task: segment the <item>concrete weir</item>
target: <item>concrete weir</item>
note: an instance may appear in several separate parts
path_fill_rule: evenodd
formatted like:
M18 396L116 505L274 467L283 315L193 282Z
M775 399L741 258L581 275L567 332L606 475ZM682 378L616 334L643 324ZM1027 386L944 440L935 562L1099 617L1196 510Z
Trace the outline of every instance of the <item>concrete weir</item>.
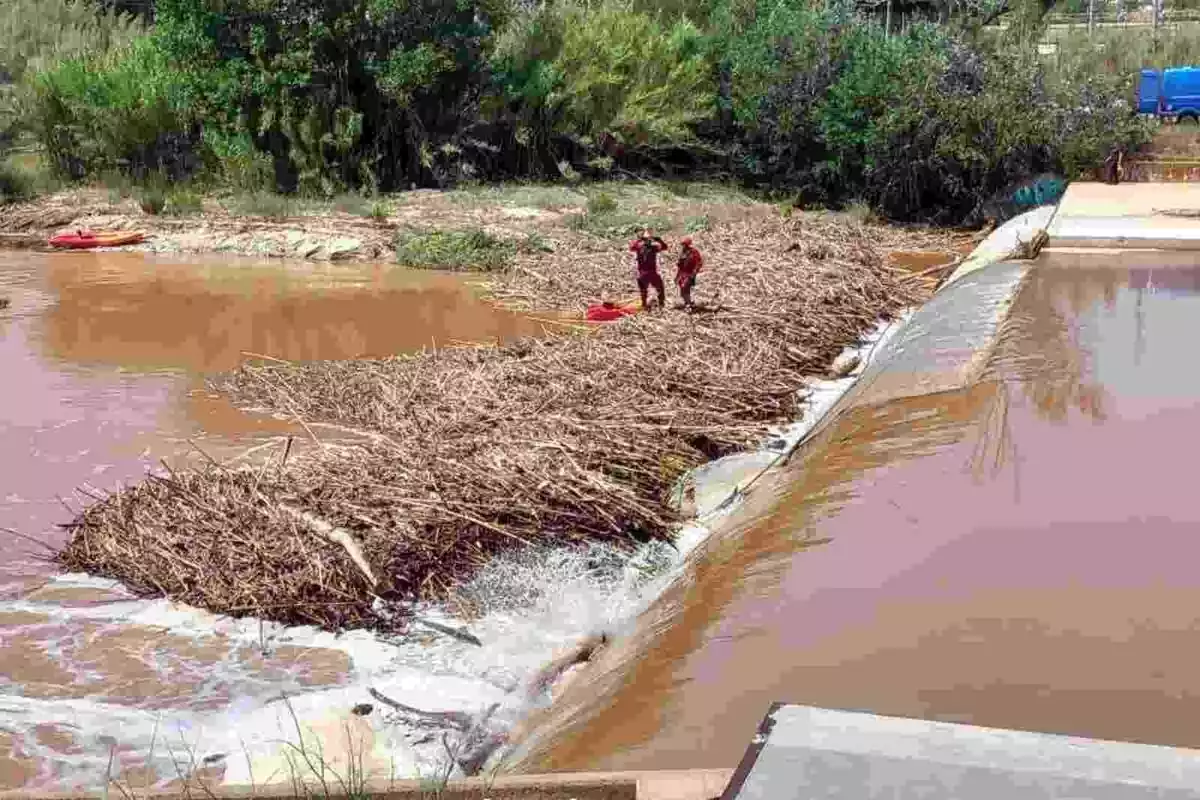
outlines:
M1200 749L1028 731L776 702L766 714L721 799L851 797L860 800L916 796L932 800L956 798L1040 799L1200 798ZM1116 187L1097 184L1072 184L1058 208L1041 208L1000 228L947 282L959 285L936 296L893 341L894 352L866 375L847 400L851 404L877 404L898 396L887 388L886 374L902 365L904 343L921 341L915 363L939 363L926 350L946 338L974 344L973 354L939 374L942 386L921 377L916 381L922 394L980 379L976 366L1001 323L992 313L973 318L970 329L939 337L937 327L953 327L936 308L949 295L985 295L1012 290L1031 265L1001 262L1014 245L1039 228L1050 234L1041 258L1048 268L1131 270L1129 285L1135 290L1186 283L1186 269L1171 269L1182 257L1169 251L1200 250L1200 186L1184 184L1140 184ZM1009 303L996 303L982 303L1007 318ZM1102 267L1095 257L1107 257Z

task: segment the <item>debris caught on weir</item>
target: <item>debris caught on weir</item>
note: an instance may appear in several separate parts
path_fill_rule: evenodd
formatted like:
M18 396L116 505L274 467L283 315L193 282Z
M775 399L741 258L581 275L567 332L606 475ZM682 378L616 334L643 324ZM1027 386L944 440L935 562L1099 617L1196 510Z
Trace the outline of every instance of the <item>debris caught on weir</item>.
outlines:
M1039 228L1033 232L1032 236L1028 240L1022 239L1018 240L1014 248L1008 257L1023 260L1031 260L1036 259L1042 248L1049 240L1048 233L1044 230Z
M399 702L384 695L372 687L367 690L373 698L397 711L410 715L426 723L430 723L440 727L447 727L466 732L475 725L475 716L464 712L454 711L425 711Z
M591 661L600 649L609 643L609 636L605 633L599 633L586 638L562 656L553 660L544 666L531 680L528 691L528 697L533 700L545 693L567 670L576 665Z
M209 383L239 405L372 434L353 446L328 443L298 458L242 468L208 463L191 472L168 472L95 500L68 526L69 542L57 557L64 568L119 580L138 596L165 597L217 613L339 630L368 627L385 634L403 631L412 623L413 603L446 599L497 553L530 545L582 546L602 542L628 548L652 539L669 541L681 520L665 501L679 476L710 460L761 443L771 427L797 418L806 377L824 374L832 360L885 316L922 301L933 288L886 263L890 250L953 250L950 234L870 225L844 217L799 216L722 222L694 236L710 265L693 315L671 310L639 315L583 333L551 327L544 336L504 345L464 345L382 360L295 363L254 360ZM598 288L626 286L631 279L625 254L613 246L611 256L581 265L579 254L561 247L534 268L513 269L493 277L486 291L497 301L512 307L561 311L584 308ZM468 632L440 631L476 645Z

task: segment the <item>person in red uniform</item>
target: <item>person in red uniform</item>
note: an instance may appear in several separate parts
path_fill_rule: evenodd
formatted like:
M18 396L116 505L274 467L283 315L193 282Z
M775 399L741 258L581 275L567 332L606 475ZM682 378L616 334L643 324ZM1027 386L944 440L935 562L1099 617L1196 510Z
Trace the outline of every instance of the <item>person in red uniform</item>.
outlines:
M630 243L629 249L635 254L637 266L637 281L643 310L647 308L648 289L653 286L657 292L659 308L665 306L665 287L658 269L657 257L659 253L668 249L667 242L647 230L642 232L639 238Z
M694 308L692 293L695 286L697 276L703 267L703 259L699 250L695 248L690 237L685 237L681 242L681 252L678 260L675 281L678 287L686 309L690 311Z

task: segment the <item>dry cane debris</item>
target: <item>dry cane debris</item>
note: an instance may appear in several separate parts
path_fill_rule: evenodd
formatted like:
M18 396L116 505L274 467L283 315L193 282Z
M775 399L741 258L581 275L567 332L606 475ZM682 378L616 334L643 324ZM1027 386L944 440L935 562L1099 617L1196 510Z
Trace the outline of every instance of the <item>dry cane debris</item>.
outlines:
M373 432L369 445L329 446L313 457L254 469L211 466L199 472L158 476L94 503L71 525L72 537L59 559L66 568L117 578L138 594L168 597L217 612L337 629L367 626L395 630L406 624L400 609L411 600L443 596L496 552L521 545L604 540L623 544L670 536L675 519L662 500L685 470L760 440L768 426L794 417L804 376L817 373L881 317L922 299L929 286L885 264L888 248L948 247L948 237L836 221L775 219L729 224L693 237L707 258L697 297L707 309L691 315L670 309L579 332L557 326L543 338L504 346L463 346L381 361L247 364L215 384L242 405ZM516 265L489 287L500 301L529 308L577 309L607 288L628 296L632 267L612 242L588 252L584 244Z

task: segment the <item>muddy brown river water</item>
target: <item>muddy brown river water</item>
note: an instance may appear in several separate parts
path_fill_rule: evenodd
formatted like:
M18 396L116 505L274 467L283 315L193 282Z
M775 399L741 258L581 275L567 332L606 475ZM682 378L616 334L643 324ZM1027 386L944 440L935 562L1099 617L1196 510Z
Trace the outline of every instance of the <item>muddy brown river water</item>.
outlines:
M94 785L95 769L106 770L132 787L172 778L146 764L148 740L159 711L198 714L267 701L282 690L302 692L346 683L355 667L346 648L297 643L262 649L215 626L195 635L195 621L164 606L132 602L119 588L94 581L55 578L45 550L62 542L57 525L69 520L81 486L104 491L140 478L161 459L183 464L189 451L227 460L254 447L306 432L292 422L240 412L202 388L203 374L234 368L247 353L286 359L328 359L385 356L458 340L484 341L540 332L540 324L483 303L458 277L384 267L278 264L221 259L179 261L120 252L42 255L0 252L0 295L12 301L0 314L0 653L0 787Z
M1013 304L1012 315L978 382L958 390L852 408L801 450L762 516L710 543L682 580L651 606L628 643L599 664L586 686L573 686L533 741L521 767L529 770L656 769L735 767L769 705L777 701L1093 737L1200 747L1200 573L1200 505L1196 501L1196 439L1200 429L1200 376L1193 355L1200 332L1200 260L1157 255L1132 258L1064 256L1035 265Z

